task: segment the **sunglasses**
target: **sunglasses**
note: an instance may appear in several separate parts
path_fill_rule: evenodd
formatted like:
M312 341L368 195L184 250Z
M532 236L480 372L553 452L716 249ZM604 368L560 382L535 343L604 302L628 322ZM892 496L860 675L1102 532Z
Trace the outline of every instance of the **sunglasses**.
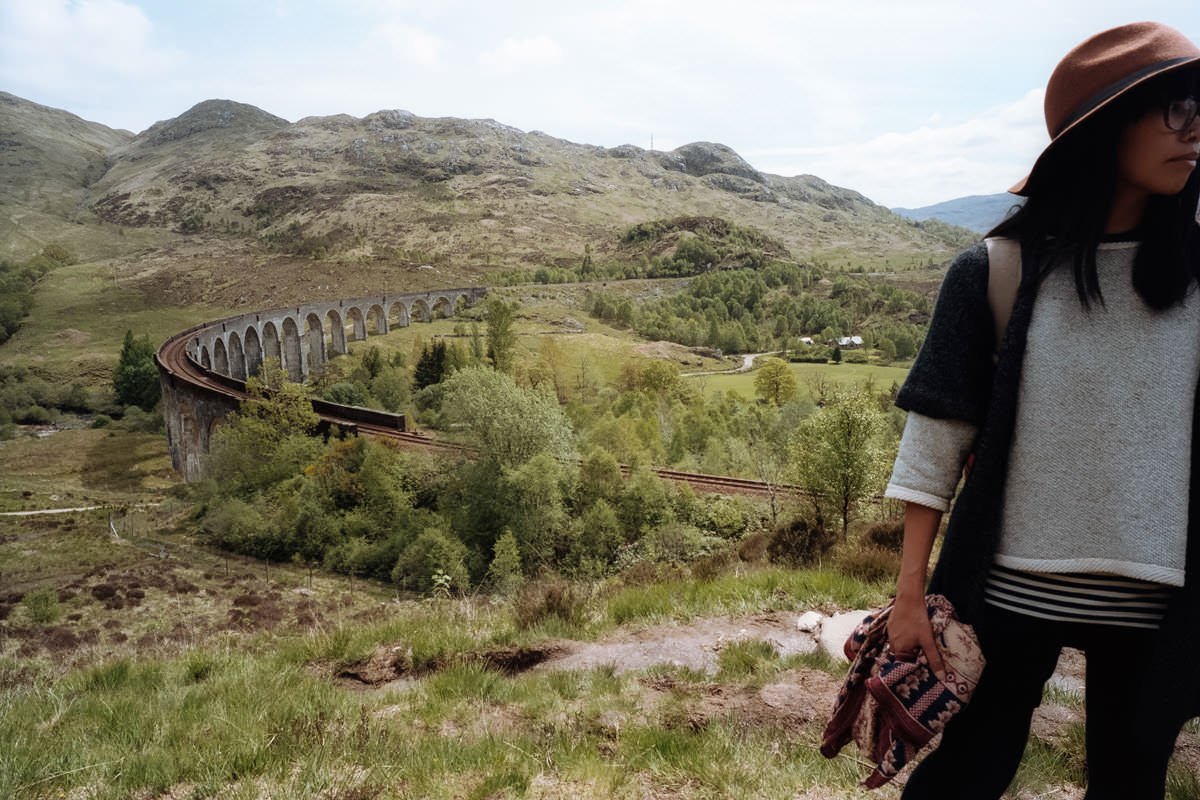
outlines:
M1169 102L1163 109L1163 117L1165 125L1172 131L1181 132L1189 130L1200 113L1200 104L1195 97L1189 97Z

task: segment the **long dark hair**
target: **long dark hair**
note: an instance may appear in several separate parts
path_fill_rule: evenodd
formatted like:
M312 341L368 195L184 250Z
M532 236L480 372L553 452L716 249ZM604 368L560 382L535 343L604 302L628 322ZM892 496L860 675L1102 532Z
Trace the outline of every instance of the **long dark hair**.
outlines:
M1120 138L1125 128L1153 108L1163 108L1170 100L1199 95L1200 70L1185 69L1172 72L1134 88L1062 137L1044 155L1027 183L1027 201L987 234L1018 239L1027 258L1034 259L1035 273L1040 279L1068 258L1072 264L1077 292L1084 309L1094 300L1104 303L1096 271L1096 248L1103 240L1117 181L1117 156ZM1196 169L1179 195L1151 197L1138 232L1141 243L1133 267L1133 285L1143 300L1153 309L1162 310L1182 301L1193 281L1200 280L1200 230L1197 226L1197 206L1200 201L1200 169Z

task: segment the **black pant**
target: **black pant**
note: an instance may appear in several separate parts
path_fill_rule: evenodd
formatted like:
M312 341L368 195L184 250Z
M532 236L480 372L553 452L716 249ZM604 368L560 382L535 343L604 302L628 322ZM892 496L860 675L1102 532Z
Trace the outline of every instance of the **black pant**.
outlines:
M941 744L916 767L903 791L902 800L999 800L1016 773L1026 745L1033 711L1040 704L1044 685L1054 671L1061 648L1067 645L1084 651L1087 657L1086 682L1086 740L1088 789L1084 800L1161 800L1164 795L1165 774L1174 746L1174 737L1134 729L1136 692L1142 690L1153 630L1041 620L988 605L976 627L987 664L969 705L947 725Z

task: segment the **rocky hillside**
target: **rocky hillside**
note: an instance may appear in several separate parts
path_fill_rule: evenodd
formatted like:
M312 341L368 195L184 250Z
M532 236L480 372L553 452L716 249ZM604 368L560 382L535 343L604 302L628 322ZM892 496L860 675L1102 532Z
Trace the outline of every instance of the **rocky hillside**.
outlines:
M401 110L380 111L360 118L343 115L304 118L293 124L251 106L226 100L208 100L135 136L2 94L0 129L5 149L4 237L10 251L45 238L45 231L31 231L24 220L34 212L89 225L104 234L82 246L130 233L144 253L147 243L185 249L202 240L209 258L227 250L243 270L251 254L255 263L301 257L370 269L435 265L466 277L500 269L577 265L586 247L600 260L621 258L620 237L634 224L683 216L715 217L757 231L787 248L786 258L826 261L833 266L901 267L941 262L972 237L964 230L913 223L857 194L812 176L782 177L759 172L727 146L699 141L664 153L628 145L608 148L575 143L485 120L422 118Z
M66 221L73 222L89 216L90 186L108 171L110 154L134 139L133 134L84 120L72 114L27 101L8 93L0 92L0 212L0 257L12 254L26 256L39 247L43 239Z

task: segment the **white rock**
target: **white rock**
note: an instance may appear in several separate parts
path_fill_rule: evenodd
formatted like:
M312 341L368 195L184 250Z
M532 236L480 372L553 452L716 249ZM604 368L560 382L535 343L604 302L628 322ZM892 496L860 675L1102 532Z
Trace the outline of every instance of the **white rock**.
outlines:
M796 622L796 628L800 631L810 633L814 633L820 630L825 619L824 615L818 612L810 610L801 615Z
M837 660L846 661L843 648L846 640L857 626L869 612L869 610L857 610L835 615L827 619L822 623L820 635L820 645L827 653Z

